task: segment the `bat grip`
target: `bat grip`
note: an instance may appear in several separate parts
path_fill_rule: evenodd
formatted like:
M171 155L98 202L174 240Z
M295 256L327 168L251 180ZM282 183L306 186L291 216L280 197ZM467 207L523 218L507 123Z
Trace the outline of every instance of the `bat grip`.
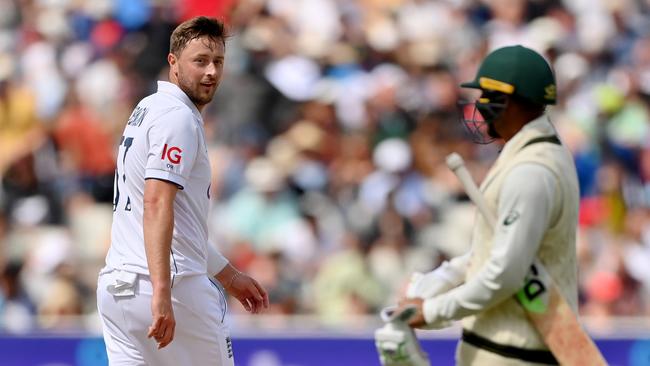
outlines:
M456 159L453 165L448 164L461 183L466 193L470 199L475 205L484 218L490 226L494 227L496 223L496 218L492 215L482 194L476 185L473 179L466 168L463 161Z

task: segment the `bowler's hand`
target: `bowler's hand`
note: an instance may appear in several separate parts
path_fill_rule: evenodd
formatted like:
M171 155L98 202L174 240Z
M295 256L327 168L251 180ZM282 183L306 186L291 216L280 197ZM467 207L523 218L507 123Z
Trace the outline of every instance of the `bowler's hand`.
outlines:
M171 289L158 292L154 291L151 304L152 319L152 323L149 329L147 336L149 338L153 337L158 344L158 349L163 348L172 342L174 336L175 326L175 321L171 298Z
M423 299L419 298L414 298L412 299L403 299L399 301L397 310L394 311L401 312L405 308L411 306L415 306L417 312L409 319L408 323L411 327L416 328L423 327L426 323L423 313Z
M227 287L225 287L226 291L237 299L244 307L247 311L256 314L269 307L269 301L267 291L254 279L246 274L239 272Z

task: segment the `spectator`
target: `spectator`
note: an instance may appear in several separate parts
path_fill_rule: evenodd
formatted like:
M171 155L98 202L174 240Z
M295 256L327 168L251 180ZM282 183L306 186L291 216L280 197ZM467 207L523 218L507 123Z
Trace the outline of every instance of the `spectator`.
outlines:
M114 151L134 103L152 90L156 78L166 73L160 56L167 53L168 35L178 22L201 11L228 20L231 32L221 94L206 112L207 147L213 159L211 236L241 269L259 268L271 292L272 308L279 314L316 314L328 324L341 324L357 314L370 314L390 302L409 273L465 251L474 213L443 159L451 151L461 152L473 176L480 181L500 147L472 145L464 138L456 106L458 98L472 97L457 88L459 80L470 80L484 54L503 45L521 43L540 51L556 67L559 101L549 113L562 139L573 153L580 181L581 207L579 244L581 311L603 317L650 315L650 280L647 270L650 224L650 129L650 7L647 2L482 0L352 0L147 1L110 2L38 1L6 1L0 5L0 205L5 224L0 227L0 254L13 253L26 264L24 271L10 264L3 268L3 304L13 304L21 284L30 295L20 306L21 314L32 314L39 308L44 320L3 326L13 332L32 327L68 327L60 314L86 314L96 307L84 288L95 286L85 280L106 245L112 197ZM41 273L30 268L30 258L58 257L28 238L53 228L71 232L72 247L86 262ZM58 304L42 296L42 283L57 283L53 291L64 295Z
M4 267L0 273L0 330L12 333L26 333L32 330L34 326L34 316L36 312L35 305L22 287L20 275L22 267L22 262L11 261L3 266Z

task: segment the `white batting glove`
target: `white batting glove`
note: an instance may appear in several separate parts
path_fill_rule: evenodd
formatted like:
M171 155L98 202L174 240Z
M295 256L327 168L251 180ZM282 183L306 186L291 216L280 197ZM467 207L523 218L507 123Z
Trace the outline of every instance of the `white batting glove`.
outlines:
M413 273L407 287L406 294L406 298L418 298L427 299L442 294L459 285L464 281L464 274L455 269L449 262L443 262L438 268L425 274L418 272Z
M431 366L427 355L421 348L414 331L408 324L408 320L414 313L414 309L408 308L399 313L395 312L396 307L389 307L382 310L381 317L386 323L383 327L375 331L375 342L379 355L382 366Z

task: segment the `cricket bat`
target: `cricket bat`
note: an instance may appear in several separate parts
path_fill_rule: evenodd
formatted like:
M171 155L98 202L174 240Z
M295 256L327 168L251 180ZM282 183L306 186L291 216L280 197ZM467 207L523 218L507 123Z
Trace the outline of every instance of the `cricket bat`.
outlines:
M582 327L577 317L556 286L553 280L540 261L536 257L527 276L523 287L516 295L517 299L526 311L527 315L555 357L561 365L574 366L588 365L592 366L607 365L606 361L592 340ZM465 167L462 157L455 152L446 157L447 166L453 171L461 183L470 199L476 206L491 227L496 227L496 219L489 210L484 198Z

